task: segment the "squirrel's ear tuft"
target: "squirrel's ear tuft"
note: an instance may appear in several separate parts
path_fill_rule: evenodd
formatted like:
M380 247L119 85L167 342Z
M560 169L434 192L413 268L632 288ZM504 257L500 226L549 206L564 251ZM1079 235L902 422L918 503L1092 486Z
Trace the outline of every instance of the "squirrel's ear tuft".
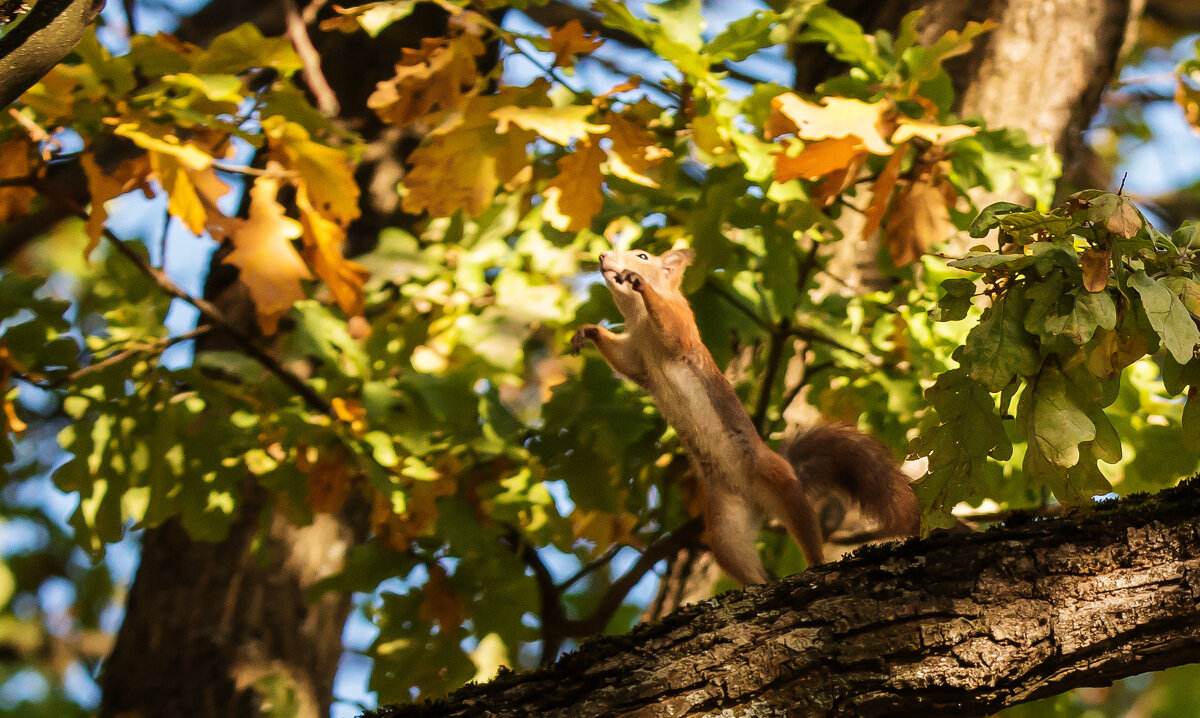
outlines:
M690 248L672 249L663 255L663 266L672 274L681 274L683 269L693 263L695 259L695 251Z

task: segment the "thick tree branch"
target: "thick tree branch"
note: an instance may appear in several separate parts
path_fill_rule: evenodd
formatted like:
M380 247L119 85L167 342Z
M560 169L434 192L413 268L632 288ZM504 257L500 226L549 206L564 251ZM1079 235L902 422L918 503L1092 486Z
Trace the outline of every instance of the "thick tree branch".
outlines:
M90 23L97 17L104 6L104 0L39 0L22 20L0 39L0 106L7 106L34 84L69 53L79 41Z
M1106 684L1116 678L1200 660L1200 478L1152 497L1138 496L1052 519L1019 518L1003 527L970 535L939 533L927 539L873 548L775 584L734 592L682 609L658 624L641 626L629 635L593 640L552 666L462 689L447 700L428 704L384 708L371 715L381 718L418 715L685 716L736 710L749 715L979 715L1078 686Z

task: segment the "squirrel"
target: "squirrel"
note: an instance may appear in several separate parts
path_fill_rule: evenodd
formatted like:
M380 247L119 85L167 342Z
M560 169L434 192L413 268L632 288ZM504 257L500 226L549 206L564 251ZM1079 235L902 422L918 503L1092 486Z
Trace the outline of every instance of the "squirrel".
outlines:
M881 523L882 530L891 535L914 535L920 530L917 502L906 475L882 443L847 425L820 424L786 441L779 455L764 443L742 403L701 340L693 312L680 287L684 270L696 258L693 249L673 249L657 257L642 250L603 251L599 256L602 275L626 324L621 334L591 323L578 328L571 340L571 351L576 354L591 340L612 368L646 390L679 436L701 485L710 547L720 567L742 585L769 581L755 545L765 514L779 520L800 547L810 567L822 562L824 537L804 486L841 489Z

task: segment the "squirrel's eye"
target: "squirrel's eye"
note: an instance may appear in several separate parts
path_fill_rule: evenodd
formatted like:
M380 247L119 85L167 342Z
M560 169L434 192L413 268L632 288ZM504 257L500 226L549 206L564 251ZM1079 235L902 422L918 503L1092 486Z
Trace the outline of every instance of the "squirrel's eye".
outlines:
M645 253L639 253L635 255L636 257L642 260L647 260L649 259L649 255Z

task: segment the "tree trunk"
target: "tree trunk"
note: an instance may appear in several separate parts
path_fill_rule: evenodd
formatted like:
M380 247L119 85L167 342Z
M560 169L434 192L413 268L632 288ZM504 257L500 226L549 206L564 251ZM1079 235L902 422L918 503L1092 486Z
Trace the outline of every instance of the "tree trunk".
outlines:
M1007 526L976 534L939 533L927 539L867 549L847 559L799 574L776 584L737 591L687 607L659 623L642 626L628 636L597 638L547 669L505 675L485 685L466 687L440 703L385 708L369 715L381 718L408 716L686 716L724 714L767 716L977 716L1078 686L1103 685L1121 677L1200 660L1200 478L1152 497L1139 496L1047 521L1022 517Z

